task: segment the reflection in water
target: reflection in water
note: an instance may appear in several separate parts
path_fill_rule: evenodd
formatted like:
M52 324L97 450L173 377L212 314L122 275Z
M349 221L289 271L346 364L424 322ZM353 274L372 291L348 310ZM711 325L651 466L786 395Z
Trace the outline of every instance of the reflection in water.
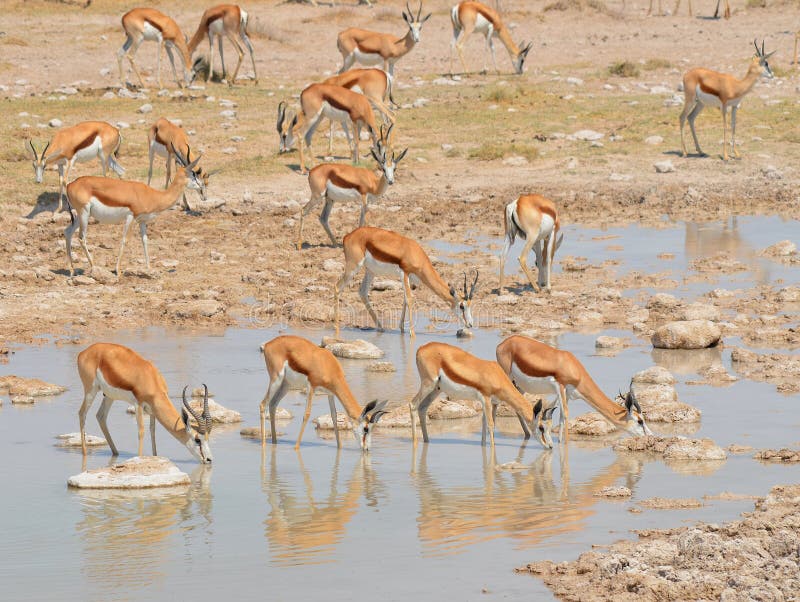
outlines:
M96 590L98 599L109 599L122 593L159 586L169 573L165 568L169 563L170 554L176 546L172 536L199 527L206 529L211 522L212 497L210 486L211 469L201 465L191 473L192 483L189 488L159 488L139 490L79 490L83 519L77 522L76 530L85 547L81 557L85 565L83 573Z
M572 485L569 476L569 463L565 448L561 447L560 485L556 485L552 470L554 451L541 451L527 470L497 470L495 459L488 459L491 452L484 453L481 482L478 486L468 485L442 487L428 470L427 457L428 445L424 444L416 473L416 482L420 503L418 522L419 535L425 556L446 555L462 551L468 546L503 537L513 540L519 550L530 548L553 536L584 529L586 519L595 512L590 508L600 499L592 496L594 492L625 477L627 486L633 488L640 477L642 462L634 456L618 456L612 464L602 470L587 483ZM522 462L526 445L522 444L516 460Z
M655 364L664 368L674 374L695 374L710 368L722 367L722 346L708 348L687 350L681 349L664 349L652 348L651 356Z
M282 466L283 472L294 476L299 472L303 482L301 489L279 474L276 458L276 446L268 446L270 450L269 473L266 466L266 450L262 450L262 488L272 509L264 522L266 536L274 562L280 566L306 565L337 561L336 549L344 536L348 525L356 514L362 493L368 506L377 506L383 489L370 465L368 454L359 454L349 478L344 484L340 483L340 468L341 450L337 449L327 485L319 497L315 494L313 481L310 473L304 466L301 454L297 452L297 465Z
M748 266L757 284L768 284L771 276L759 260L757 252L745 239L740 232L737 216L732 216L729 221L705 223L684 222L685 226L685 252L688 260L712 257L721 252L726 252Z

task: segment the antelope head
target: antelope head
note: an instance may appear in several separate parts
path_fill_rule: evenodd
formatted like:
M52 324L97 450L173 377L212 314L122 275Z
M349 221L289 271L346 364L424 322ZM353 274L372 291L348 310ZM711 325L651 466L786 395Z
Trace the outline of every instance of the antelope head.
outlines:
M393 149L388 148L388 141L394 124L392 124L385 133L382 125L380 131L380 138L376 143L371 150L371 154L378 164L388 184L391 185L395 182L395 170L397 165L405 156L408 150L407 148L401 152L397 157ZM391 155L389 155L389 150L391 150Z
M172 144L171 149L175 157L177 165L184 170L187 179L186 186L187 188L199 191L201 197L205 201L207 190L207 184L210 173L204 173L202 168L196 168L197 164L203 155L197 155L193 161L189 162L188 157L192 155L190 149L187 145L187 153L186 157L180 154Z
M450 286L450 293L452 300L452 304L451 308L458 320L463 322L465 328L471 328L473 325L473 317L471 311L471 304L477 284L479 275L478 270L475 270L475 277L471 285L468 288L468 281L466 271L464 275L463 292L459 293L454 286Z
M388 413L383 409L389 401L387 400L379 401L375 399L366 404L358 420L358 423L353 431L356 440L364 452L369 451L371 443L372 430L382 415Z
M756 52L753 58L752 63L753 66L760 66L763 70L762 74L766 77L772 79L774 75L768 63L768 58L772 56L776 51L769 53L765 53L765 43L763 39L760 49L755 38L754 39L754 44Z
M523 41L520 45L521 48L519 52L512 60L516 75L517 74L522 74L524 67L524 63L528 54L532 47L532 42L525 44Z
M49 141L40 154L36 150L32 142L29 138L25 143L25 147L30 153L32 157L32 162L35 175L35 179L36 183L42 183L43 181L44 170L46 166L46 154L50 145ZM59 154L57 151L56 155Z
M620 393L618 397L623 400L626 411L627 412L623 428L632 434L638 436L651 435L653 434L645 422L641 407L635 396L633 389L632 382L628 392L625 394Z
M431 17L431 13L421 19L422 5L422 0L420 0L419 7L415 17L407 1L406 4L406 10L402 14L404 21L407 23L411 37L414 43L418 43L420 40L421 25Z
M295 131L298 120L298 115L293 111L288 111L286 101L281 101L278 106L277 129L280 139L279 154L283 153L290 152L295 143Z
M531 426L540 442L545 449L553 449L553 443L551 434L552 430L552 417L557 407L553 402L549 407L545 407L541 399L535 403L533 410L533 417Z
M186 398L186 393L188 386L184 388L182 395L183 406L182 411L182 418L185 424L186 432L189 437L186 441L185 445L189 451L203 463L211 463L213 459L209 443L209 438L212 428L212 423L211 416L208 409L208 387L203 383L204 392L202 413L199 416L192 408ZM197 426L193 429L190 423L189 414L193 418Z

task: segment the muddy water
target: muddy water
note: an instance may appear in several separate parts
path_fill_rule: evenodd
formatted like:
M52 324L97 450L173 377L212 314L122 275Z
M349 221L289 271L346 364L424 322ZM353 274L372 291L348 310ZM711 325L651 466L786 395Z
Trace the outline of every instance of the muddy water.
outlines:
M499 425L496 462L520 461L526 469L513 472L497 471L480 443L479 420L440 422L432 432L432 443L412 453L408 431L376 432L373 452L364 458L348 435L339 453L333 440L308 429L299 455L292 447L302 410L300 394L292 394L282 402L296 417L278 428L286 434L262 455L260 445L239 435L239 426L257 424L257 407L268 383L257 345L278 333L270 330L229 330L220 337L154 330L120 335L117 341L131 345L160 366L174 394L186 383L206 382L220 403L242 412L244 424L214 430L214 467L199 467L183 448L158 431L159 449L193 477L190 490L117 494L67 491L65 478L80 471L81 454L53 447L55 434L77 430L80 385L74 365L79 348L48 346L18 350L3 371L69 385L67 394L29 407L14 407L6 400L0 411L0 444L4 493L0 498L0 572L6 599L48 599L56 589L64 600L166 599L175 595L269 595L277 599L323 593L332 600L362 598L379 591L386 599L439 599L444 592L458 599L482 598L483 588L492 596L551 596L537 580L511 574L512 567L534 559L569 559L592 545L628 536L631 528L664 527L698 519L722 521L750 507L750 502L710 502L701 510L628 513L629 502L607 502L591 495L604 485L625 484L634 490L634 500L655 496L694 497L726 491L759 495L775 484L800 477L800 469L762 465L741 455L708 472L698 465L666 466L663 462L619 456L606 446L573 438L568 447L545 452L535 443L523 445L515 419ZM770 385L742 381L724 389L680 384L680 398L703 409L703 421L696 435L713 437L721 446L736 443L775 447L798 444L797 398L778 396ZM360 361L344 361L347 375L361 401L376 397L406 402L416 390L415 345L395 333L345 332L375 341L399 370L391 374L366 373ZM663 362L684 381L695 377L690 359L676 355L652 354L649 348L635 347L614 358L593 356L593 337L565 334L557 343L575 351L608 392L623 388L634 371ZM124 459L136 453L136 421L117 403L108 422ZM484 357L491 357L499 336L490 331L478 331L476 338L458 343ZM90 468L110 462L108 449L91 453ZM416 344L455 338L421 332ZM709 354L703 361L729 363L725 354ZM319 397L312 415L327 412L325 398ZM88 432L100 432L91 412ZM302 331L317 341L325 331ZM574 402L573 416L586 408Z

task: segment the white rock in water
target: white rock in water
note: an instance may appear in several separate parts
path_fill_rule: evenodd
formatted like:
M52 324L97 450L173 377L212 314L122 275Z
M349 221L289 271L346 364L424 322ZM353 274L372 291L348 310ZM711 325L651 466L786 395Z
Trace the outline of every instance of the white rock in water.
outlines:
M667 369L660 366L653 366L635 374L632 380L633 383L653 384L664 385L674 385L676 381L674 377Z
M628 340L624 338L602 335L596 338L595 347L599 349L609 349L620 348L624 347L628 345Z
M245 427L240 430L240 436L247 438L254 439L261 439L260 427ZM268 421L266 427L266 436L267 440L271 440L271 433ZM285 432L280 431L276 429L276 436L285 436Z
M76 433L69 433L56 436L57 441L56 446L61 447L82 447L80 432ZM86 444L89 447L98 447L107 445L106 439L95 435L85 434Z
M593 493L593 496L597 497L620 498L627 498L632 496L632 491L628 487L622 486L607 486Z
M690 321L691 320L707 320L716 321L720 320L721 316L720 310L715 306L698 302L694 302L685 307L678 309L675 314L675 318L678 320Z
M529 468L529 467L517 461L512 461L505 463L496 465L495 468L496 471L512 471L525 470Z
M213 423L222 424L241 422L241 413L224 407L214 401L213 399L209 398L209 411ZM203 409L203 398L192 398L189 402L190 406L199 416ZM194 419L190 414L190 421L193 427L197 425Z
M680 437L667 437L651 435L625 438L616 442L612 448L616 451L649 452L661 454L667 459L680 460L690 459L695 460L723 460L727 458L727 453L710 439L692 439Z
M655 348L674 349L700 349L714 346L718 344L721 338L721 331L719 326L708 320L691 320L689 321L674 321L663 325L656 330L652 337L652 343Z
M667 159L668 160L659 161L654 163L654 167L657 173L670 173L675 171L675 168L671 160Z
M465 418L470 418L478 415L479 412L473 407L466 405L462 402L439 399L432 402L428 410L428 418L432 420L445 420Z
M149 457L135 457L123 463L84 472L69 478L67 482L69 487L92 489L139 489L161 487L188 486L190 482L189 476L181 471L168 458L147 456Z
M574 139L578 140L589 141L594 141L602 139L605 135L601 133L596 131L586 129L588 130L580 130L576 132L572 135Z
M589 412L568 420L568 429L571 434L590 436L603 436L608 435L616 431L616 427L607 420L600 414L596 412Z
M391 372L395 372L396 368L392 362L386 361L374 361L367 365L366 370L372 372L381 372L386 373Z
M759 254L766 256L780 257L793 255L797 250L796 244L788 240L783 240L768 247L762 250Z
M379 359L384 356L384 352L372 343L361 339L349 340L339 339L327 336L322 338L322 347L329 349L335 356L350 359Z
M25 378L12 375L0 377L0 394L6 394L10 396L17 395L21 395L34 397L58 395L66 391L65 387L53 384L34 378Z
M324 414L313 419L312 421L316 428L322 430L333 430L333 421L330 414ZM337 426L339 430L352 430L353 426L348 415L344 412L337 411Z
M15 395L11 397L11 403L17 405L29 405L35 403L35 398L31 396L23 395Z

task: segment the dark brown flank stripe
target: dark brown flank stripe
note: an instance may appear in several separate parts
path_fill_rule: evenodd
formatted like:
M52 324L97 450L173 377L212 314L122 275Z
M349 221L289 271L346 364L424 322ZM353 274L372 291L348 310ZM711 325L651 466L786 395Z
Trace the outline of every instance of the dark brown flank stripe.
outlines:
M351 108L343 104L332 94L330 94L326 91L324 94L325 100L336 109L349 113L351 112Z
M461 385L471 387L477 389L473 383L464 379L464 378L451 371L447 363L442 363L441 367L444 372L449 379Z
M549 216L553 219L554 223L556 222L557 217L556 213L554 209L548 206L540 206L539 208L541 212Z
M376 244L372 241L367 241L366 248L376 260L387 263L398 265L401 263L400 258L387 252L376 246Z
M698 82L698 83L702 92L712 95L716 95L716 94L713 89L712 89L708 87L701 81Z
M94 131L89 135L75 147L75 153L91 145L95 139L98 135L98 131Z
M105 205L112 207L125 207L125 204L118 201L104 193L104 192L97 189L92 189L91 194Z
M364 190L360 184L349 179L343 176L335 170L331 169L328 174L328 180L334 185L343 188L349 188L358 189L359 192L363 194Z
M155 22L145 17L144 21L152 26L158 30L158 31L163 33L163 28Z

